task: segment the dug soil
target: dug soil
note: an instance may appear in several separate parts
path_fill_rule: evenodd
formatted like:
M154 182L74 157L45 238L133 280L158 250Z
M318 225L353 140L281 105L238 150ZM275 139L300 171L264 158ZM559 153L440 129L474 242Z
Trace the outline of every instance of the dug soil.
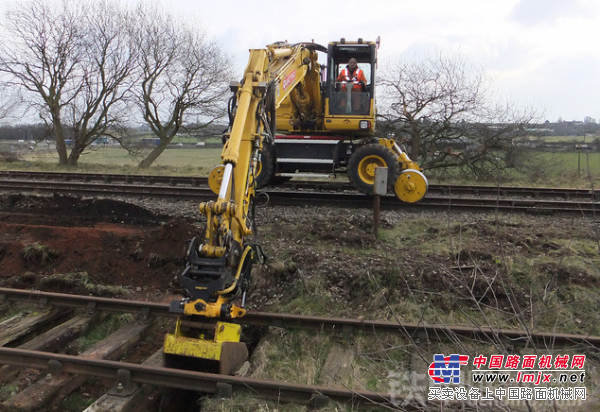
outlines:
M154 213L131 203L106 199L84 199L66 196L40 197L13 195L0 198L0 278L5 286L26 288L38 286L45 278L54 277L57 281L45 283L43 289L71 293L84 292L85 284L103 285L115 287L102 289L107 294L119 293L116 287L120 286L131 292L152 291L169 291L174 278L183 266L183 251L186 240L198 235L198 229L193 222ZM80 282L66 281L75 278L86 281Z

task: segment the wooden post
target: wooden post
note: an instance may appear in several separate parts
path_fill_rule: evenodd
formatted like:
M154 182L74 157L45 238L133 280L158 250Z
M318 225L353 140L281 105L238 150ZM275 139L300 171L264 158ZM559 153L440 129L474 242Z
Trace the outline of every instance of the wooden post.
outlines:
M385 196L387 193L387 189L388 167L375 167L375 174L374 191L373 189L374 197L374 234L377 238L378 234L378 227L380 215L380 196Z
M375 237L378 237L378 224L380 217L379 218L380 212L380 195L375 194L374 197L374 225L373 223Z
M581 145L577 144L576 147L578 151L578 175L582 174L581 173L581 161L580 157L581 153Z

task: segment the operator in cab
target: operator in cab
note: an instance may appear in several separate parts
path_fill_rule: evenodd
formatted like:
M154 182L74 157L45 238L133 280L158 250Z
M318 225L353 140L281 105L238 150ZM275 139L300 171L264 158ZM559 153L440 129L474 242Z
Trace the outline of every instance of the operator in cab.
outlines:
M352 83L352 92L361 92L366 89L367 82L363 72L358 66L356 58L350 58L347 66L340 73L335 82L342 82L341 91L346 91L347 83ZM352 99L352 109L357 112L360 108L360 99ZM341 102L342 107L346 107L346 101L344 98Z

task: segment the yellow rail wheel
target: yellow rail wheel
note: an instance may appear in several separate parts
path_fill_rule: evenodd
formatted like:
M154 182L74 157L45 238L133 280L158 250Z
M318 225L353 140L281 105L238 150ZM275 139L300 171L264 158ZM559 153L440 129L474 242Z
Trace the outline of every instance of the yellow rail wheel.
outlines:
M225 165L217 165L210 171L208 179L209 187L214 193L218 195L220 191L221 184L223 179L223 175L225 170Z
M428 190L428 180L421 172L413 169L406 169L401 172L400 175L396 181L394 187L395 195L402 201L408 203L414 203L420 201L426 194Z
M399 165L395 155L391 150L379 144L368 144L359 148L353 153L348 162L348 176L351 183L360 191L366 194L372 194L375 180L375 168L380 167L388 167L388 189L396 181L399 175Z

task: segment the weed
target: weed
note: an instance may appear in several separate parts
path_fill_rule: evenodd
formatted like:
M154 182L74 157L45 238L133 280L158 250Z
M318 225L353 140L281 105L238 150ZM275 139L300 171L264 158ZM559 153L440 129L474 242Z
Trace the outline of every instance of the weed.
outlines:
M41 289L56 289L95 295L98 296L106 296L110 297L123 296L127 294L127 290L124 286L102 285L93 283L89 275L85 272L75 272L77 273L56 274L47 276L40 278L39 283Z
M0 386L0 398L4 399L4 398L15 395L18 391L18 384L14 383L10 384L7 384Z
M297 331L274 330L269 332L267 338L262 341L253 353L251 362L253 366L252 376L257 378L299 382L309 384L317 383L318 376L328 354L330 343L327 336L311 334Z
M48 263L60 255L60 251L54 249L50 249L49 246L40 244L38 242L26 246L21 253L22 257L28 262L37 265L43 265Z
M85 409L92 404L94 400L88 396L78 393L73 393L62 400L59 405L59 409L64 412L79 412Z

